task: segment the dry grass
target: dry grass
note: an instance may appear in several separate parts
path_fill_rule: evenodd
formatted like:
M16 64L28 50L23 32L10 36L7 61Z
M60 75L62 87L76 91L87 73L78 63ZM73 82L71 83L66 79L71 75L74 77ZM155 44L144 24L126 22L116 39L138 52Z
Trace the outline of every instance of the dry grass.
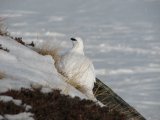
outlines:
M76 67L74 68L70 71L72 73L67 73L60 71L59 73L63 76L62 79L69 84L81 92L87 96L90 100L97 101L97 100L94 95L91 91L91 89L86 85L81 82L80 83L81 77L84 81L84 76L86 76L86 79L85 80L89 79L88 78L87 73L86 73L90 66L90 64L82 63L84 64L82 64L78 67L74 66ZM66 86L66 92L67 90L69 86ZM78 68L80 69L77 69Z
M9 31L8 33L7 28L4 23L4 20L1 16L0 19L0 36L9 36Z
M44 55L51 55L52 57L55 61L55 62L59 61L61 57L60 58L59 52L59 48L55 48L53 49L49 48L46 46L42 47L44 48L38 48L34 50L37 51L39 54Z
M76 89L81 90L83 88L81 87L85 87L79 83L77 83L75 79L70 79L66 81L68 83L76 88Z
M85 86L81 83L78 82L81 82L77 80L79 80L85 75L90 66L88 65L90 64L83 63L82 64L77 67L78 66L73 67L71 70L66 73L66 72L62 70L64 69L61 70L57 69L60 74L64 77L63 79L68 83L73 86L77 89L81 91L83 91L84 87L85 88L87 87Z

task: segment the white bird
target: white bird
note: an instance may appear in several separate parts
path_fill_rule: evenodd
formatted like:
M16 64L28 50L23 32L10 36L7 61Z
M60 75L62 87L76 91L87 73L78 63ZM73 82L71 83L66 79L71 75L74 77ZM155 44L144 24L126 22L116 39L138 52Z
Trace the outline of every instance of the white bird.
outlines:
M94 101L97 101L94 95L92 90L94 86L95 78L95 72L94 67L91 60L87 57L84 54L84 47L82 39L77 37L78 38L71 38L73 44L73 48L66 53L61 58L55 65L58 71L62 75L67 79L66 81L73 86L78 89L83 93L90 99Z

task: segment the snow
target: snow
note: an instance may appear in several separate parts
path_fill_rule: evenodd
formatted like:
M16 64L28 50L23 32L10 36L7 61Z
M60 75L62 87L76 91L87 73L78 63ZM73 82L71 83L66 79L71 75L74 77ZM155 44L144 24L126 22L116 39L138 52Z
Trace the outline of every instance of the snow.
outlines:
M2 96L1 94L0 99L0 101L6 102L10 102L11 100L15 105L19 105L18 106L22 104L22 101L20 100L16 100L9 96Z
M53 91L49 88L42 88L41 91L43 93L47 93Z
M15 105L19 106L23 105L21 106L25 108L25 111L27 111L33 108L31 106L26 104L22 104L22 101L21 100L13 99L13 97L8 96L0 95L0 101L7 102L5 103L9 102L13 102Z
M21 119L26 120L32 120L34 119L30 116L33 116L33 114L25 112L23 113L21 113L13 115L5 114L3 118L0 114L0 120L6 119L9 120L23 120ZM22 101L20 100L13 99L12 97L8 96L0 95L0 101L7 102L11 102L12 101L15 105L19 106L23 105L21 106L25 108L25 111L27 111L33 108L29 105L25 104L22 105Z
M0 115L0 120L3 120L4 119L3 116Z
M35 120L32 118L33 114L25 112L24 113L20 113L15 115L5 115L4 118L8 120Z
M2 96L1 94L0 99L0 101L7 102L11 101L12 99L13 101L13 98L8 96Z
M28 111L33 108L29 105L24 104L23 106L25 107L25 111Z
M83 42L81 38L71 38L73 44L73 48L66 53L61 57L60 61L57 61L55 67L56 65L57 70L65 77L67 82L76 87L78 86L78 89L81 91L92 100L96 100L96 99L93 94L92 90L94 86L95 78L94 66L93 65L91 60L87 57L84 54L83 48L84 48Z
M81 97L82 98L86 98L85 95L84 95L73 87L62 80L60 79L55 67L54 66L54 61L50 55L43 56L32 50L9 38L4 37L0 37L0 44L11 51L7 52L0 50L0 72L4 72L5 76L1 81L0 79L0 92L4 92L8 90L9 89L13 89L18 90L23 87L24 88L39 87L41 87L53 89L57 89L62 90L62 93L71 95L72 97L77 96Z

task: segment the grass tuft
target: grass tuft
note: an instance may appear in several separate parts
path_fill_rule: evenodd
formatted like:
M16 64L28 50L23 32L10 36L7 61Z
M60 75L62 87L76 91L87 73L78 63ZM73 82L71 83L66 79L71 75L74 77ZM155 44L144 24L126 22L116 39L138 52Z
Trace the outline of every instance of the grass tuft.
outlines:
M53 48L55 49L49 48L46 44L44 47L35 49L35 52L36 50L39 54L44 55L51 55L52 57L55 61L56 62L60 60L61 56L59 54L59 48Z
M9 31L8 33L7 28L4 23L4 18L0 17L0 36L10 36Z

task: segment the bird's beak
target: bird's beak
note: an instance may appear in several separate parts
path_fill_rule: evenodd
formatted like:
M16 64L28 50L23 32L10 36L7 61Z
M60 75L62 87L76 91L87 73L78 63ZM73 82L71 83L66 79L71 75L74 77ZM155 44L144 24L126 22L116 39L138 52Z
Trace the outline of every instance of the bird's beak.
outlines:
M71 38L72 41L78 41L74 38Z

